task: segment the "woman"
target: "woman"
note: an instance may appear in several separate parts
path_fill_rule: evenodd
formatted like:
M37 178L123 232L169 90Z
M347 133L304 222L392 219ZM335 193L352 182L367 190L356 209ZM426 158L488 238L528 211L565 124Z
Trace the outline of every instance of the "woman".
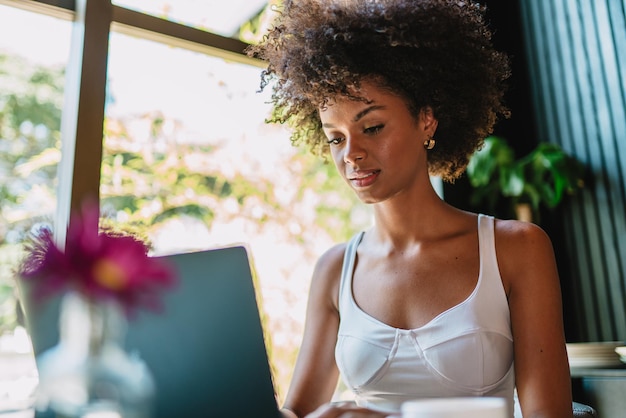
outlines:
M524 417L564 418L572 416L569 372L563 331L559 282L551 242L544 232L533 224L478 215L454 208L439 198L432 187L429 174L451 182L462 174L471 155L491 132L498 116L508 116L502 97L509 71L506 57L493 49L482 6L468 0L287 0L274 28L249 54L267 61L261 88L273 81L274 121L293 126L292 142L308 144L314 152L330 155L342 177L363 202L373 205L374 227L323 253L315 268L311 284L304 335L293 377L282 412L285 417L382 417L399 412L402 402L415 398L465 396L496 396L506 398L513 416L513 394L516 387ZM356 404L330 404L339 375L355 394Z

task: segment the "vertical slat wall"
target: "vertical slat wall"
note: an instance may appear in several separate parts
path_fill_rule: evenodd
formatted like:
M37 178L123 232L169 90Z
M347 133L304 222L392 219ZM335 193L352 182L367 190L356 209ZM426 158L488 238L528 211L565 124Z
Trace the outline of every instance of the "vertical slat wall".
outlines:
M540 140L557 143L581 160L589 170L589 178L583 193L568 204L563 217L568 269L568 277L564 278L565 285L570 286L577 318L566 318L566 321L576 321L578 339L584 341L597 341L626 340L626 0L522 0L521 9L531 82Z

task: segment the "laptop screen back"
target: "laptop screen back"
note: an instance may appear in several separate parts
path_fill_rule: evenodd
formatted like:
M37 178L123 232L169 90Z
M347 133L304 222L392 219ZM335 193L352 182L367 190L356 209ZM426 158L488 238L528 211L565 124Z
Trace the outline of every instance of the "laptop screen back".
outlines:
M180 280L176 289L166 295L164 314L146 314L137 318L128 325L127 346L130 351L138 350L142 359L147 363L154 377L157 388L156 406L156 418L189 417L218 417L222 418L277 417L278 413L248 255L245 247L238 246L199 252L172 255L161 257L174 264Z
M241 418L274 418L279 417L247 250L242 245L205 251L161 256L178 271L179 282L175 289L164 292L164 305L163 313L141 312L129 321L126 339L126 347L130 353L137 353L152 372L156 387L154 418L198 417ZM44 304L35 304L27 296L24 303L35 356L58 343L59 297Z

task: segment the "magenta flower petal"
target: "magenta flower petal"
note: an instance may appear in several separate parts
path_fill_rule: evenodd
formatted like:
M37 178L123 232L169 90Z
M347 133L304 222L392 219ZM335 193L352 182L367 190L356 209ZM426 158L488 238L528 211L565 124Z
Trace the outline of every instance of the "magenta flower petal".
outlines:
M78 290L92 300L113 299L122 304L130 316L139 308L144 308L159 311L162 307L159 295L176 284L177 278L173 267L159 259L148 256L148 246L135 236L106 231L98 231L98 207L87 203L80 214L74 217L68 229L64 252L55 245L52 233L49 229L41 230L25 247L27 254L19 271L23 279L32 283L36 293L41 297L70 289Z

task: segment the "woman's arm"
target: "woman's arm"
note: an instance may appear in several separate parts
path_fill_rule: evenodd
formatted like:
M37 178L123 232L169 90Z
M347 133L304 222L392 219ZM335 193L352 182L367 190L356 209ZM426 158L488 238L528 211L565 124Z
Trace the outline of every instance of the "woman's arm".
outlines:
M534 224L515 221L500 221L496 222L496 248L498 261L509 302L514 343L516 384L519 399L524 418L559 418L572 417L571 382L563 328L561 292L557 268L551 242L543 230Z
M343 244L334 247L321 256L317 263L313 273L308 300L304 333L295 368L284 406L289 411L283 411L285 416L295 413L297 417L303 417L331 399L338 381L338 371L335 361L334 353L339 325L339 315L337 306L338 290L345 246Z

